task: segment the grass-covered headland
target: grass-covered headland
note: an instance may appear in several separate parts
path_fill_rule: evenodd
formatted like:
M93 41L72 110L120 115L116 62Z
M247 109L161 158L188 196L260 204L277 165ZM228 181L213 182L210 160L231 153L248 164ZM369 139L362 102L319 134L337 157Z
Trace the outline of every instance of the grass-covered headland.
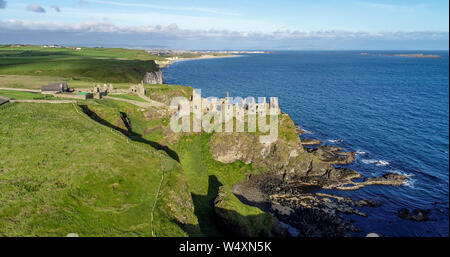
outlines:
M39 88L44 82L67 80L73 87L91 87L93 83L139 83L142 79L145 73L157 69L157 67L154 61L162 58L150 54L142 50L113 49L97 48L59 48L46 48L39 46L24 46L20 47L8 46L0 46L0 87L33 88Z
M209 143L213 134L201 133L182 134L172 132L169 127L171 113L164 107L141 108L125 102L103 99L60 104L38 103L8 103L0 106L0 236L65 236L70 233L76 233L81 236L221 236L233 233L225 227L230 224L241 227L240 235L257 236L268 236L272 228L272 216L256 208L243 204L230 191L231 186L258 171L249 164L238 161L228 164L218 162L212 157ZM145 72L156 68L153 60L159 58L143 51L119 49L49 49L36 46L17 47L5 46L0 48L0 87L8 87L37 89L46 82L64 80L69 82L69 86L90 86L94 83L112 83L125 86L139 81ZM189 87L159 85L147 85L147 96L164 104L174 96L189 96L192 91ZM52 97L26 92L0 90L0 96L20 100L46 100ZM142 101L134 95L119 95L115 98ZM226 222L221 221L218 217L225 218Z

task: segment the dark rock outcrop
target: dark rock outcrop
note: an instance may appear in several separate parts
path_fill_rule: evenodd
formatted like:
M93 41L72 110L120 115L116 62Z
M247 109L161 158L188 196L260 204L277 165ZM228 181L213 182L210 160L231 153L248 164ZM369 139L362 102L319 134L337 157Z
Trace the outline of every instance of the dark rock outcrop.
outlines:
M302 127L296 126L295 129L296 129L296 133L299 135L308 134L308 132L301 128Z
M298 230L299 236L323 236L327 237L346 236L348 231L360 231L356 227L349 223L344 221L340 214L356 214L364 217L367 215L353 207L359 207L356 202L351 199L324 193L315 193L311 192L317 187L311 186L298 187L300 186L293 183L287 184L280 179L270 174L253 175L248 181L243 181L233 186L231 192L237 196L245 204L257 207L266 212L272 213L276 217L283 223L289 224Z
M312 151L313 154L323 161L331 164L344 165L351 164L354 160L354 153L352 152L341 152L342 148L330 146L320 146L316 148L318 149Z
M302 139L301 141L302 145L307 146L318 145L322 144L322 141L315 139Z
M259 175L251 175L247 180L234 185L231 190L234 195L245 204L257 207L264 211L275 215L280 221L291 225L300 230L301 236L346 236L348 231L357 231L358 229L351 224L346 223L340 214L354 214L365 217L367 215L355 207L376 207L377 203L368 199L356 201L348 198L318 193L317 189L357 190L369 185L384 185L401 186L407 178L403 175L392 173L387 173L379 177L361 178L361 174L353 170L343 167L337 167L333 165L346 165L354 162L355 152L343 152L342 148L333 146L319 146L315 148L303 147L302 141L297 134L296 128L291 119L286 115L282 115L279 120L279 136L277 141L270 144L260 143L255 133L214 133L209 141L210 151L214 159L223 163L232 163L236 161L241 161L247 164L251 164L254 169L261 172ZM420 213L416 214L415 219L420 219ZM224 217L227 215L218 215Z
M161 70L156 70L158 71L147 72L144 77L143 79L143 83L146 84L163 84L164 80L163 78L163 74Z
M358 207L362 207L366 206L371 207L375 207L379 205L378 203L372 200L368 199L362 199L358 201L357 200L356 204Z
M387 173L379 177L375 177L367 178L363 183L367 184L368 185L402 185L404 182L406 178L406 176L400 174L392 173Z
M415 209L411 212L407 209L406 208L402 208L397 212L397 216L403 219L406 219L416 221L418 222L430 220L429 219L430 210Z

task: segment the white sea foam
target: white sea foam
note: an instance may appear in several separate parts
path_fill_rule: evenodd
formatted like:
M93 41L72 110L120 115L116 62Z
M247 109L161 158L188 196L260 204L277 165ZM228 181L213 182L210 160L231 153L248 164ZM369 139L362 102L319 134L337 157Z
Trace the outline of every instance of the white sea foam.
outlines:
M366 159L361 161L365 164L373 164L377 166L386 166L390 164L388 161L380 160L368 159Z
M329 141L327 142L334 143L341 143L344 141L341 139L331 139L326 141Z
M312 132L300 127L299 128L306 134L312 134Z
M302 128L302 129L305 133L306 134L313 134L313 133L307 130Z
M359 150L358 150L354 153L357 155L365 155L366 153L366 152Z
M403 184L404 185L411 188L415 188L414 185L414 184L416 180L412 178L416 175L413 174L404 172L404 171L393 169L394 170L389 170L389 172L405 176L406 178L406 179Z

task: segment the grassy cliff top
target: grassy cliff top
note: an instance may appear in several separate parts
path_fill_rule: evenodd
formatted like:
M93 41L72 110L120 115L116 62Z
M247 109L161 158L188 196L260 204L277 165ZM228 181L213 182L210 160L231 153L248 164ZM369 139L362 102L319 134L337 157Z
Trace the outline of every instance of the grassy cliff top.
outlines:
M182 236L187 234L177 225L175 215L179 215L195 224L195 219L189 206L190 198L183 181L180 165L166 154L144 143L133 141L116 131L94 121L84 114L81 107L70 104L55 105L47 104L22 104L17 103L0 106L0 206L0 236L64 236L69 233L77 233L81 236ZM177 202L177 210L173 211L167 202ZM170 188L167 184L177 184L177 188Z
M20 84L26 84L35 77L39 77L45 81L55 81L62 80L82 84L87 81L90 86L93 82L102 83L137 83L141 81L146 72L158 69L154 61L160 58L141 50L116 49L94 48L82 48L80 50L65 48L46 48L38 46L25 46L21 47L5 46L0 46L0 74L3 78L1 80L8 79L8 75L16 75L11 83Z
M152 99L166 104L169 105L171 104L171 100L176 97L183 97L187 99L189 99L191 95L192 97L193 92L193 88L192 87L176 85L157 84L155 85L145 85L146 91L146 95Z

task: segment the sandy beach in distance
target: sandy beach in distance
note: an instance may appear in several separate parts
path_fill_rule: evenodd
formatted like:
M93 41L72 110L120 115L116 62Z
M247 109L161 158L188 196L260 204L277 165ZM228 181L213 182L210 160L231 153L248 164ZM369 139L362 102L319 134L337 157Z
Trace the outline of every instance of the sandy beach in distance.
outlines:
M203 55L199 57L189 58L176 58L178 59L167 58L166 61L156 61L156 63L161 67L159 68L163 68L176 62L189 61L197 60L210 59L229 58L242 57L246 55L237 55L231 54L229 55L223 55L219 56L215 55Z

